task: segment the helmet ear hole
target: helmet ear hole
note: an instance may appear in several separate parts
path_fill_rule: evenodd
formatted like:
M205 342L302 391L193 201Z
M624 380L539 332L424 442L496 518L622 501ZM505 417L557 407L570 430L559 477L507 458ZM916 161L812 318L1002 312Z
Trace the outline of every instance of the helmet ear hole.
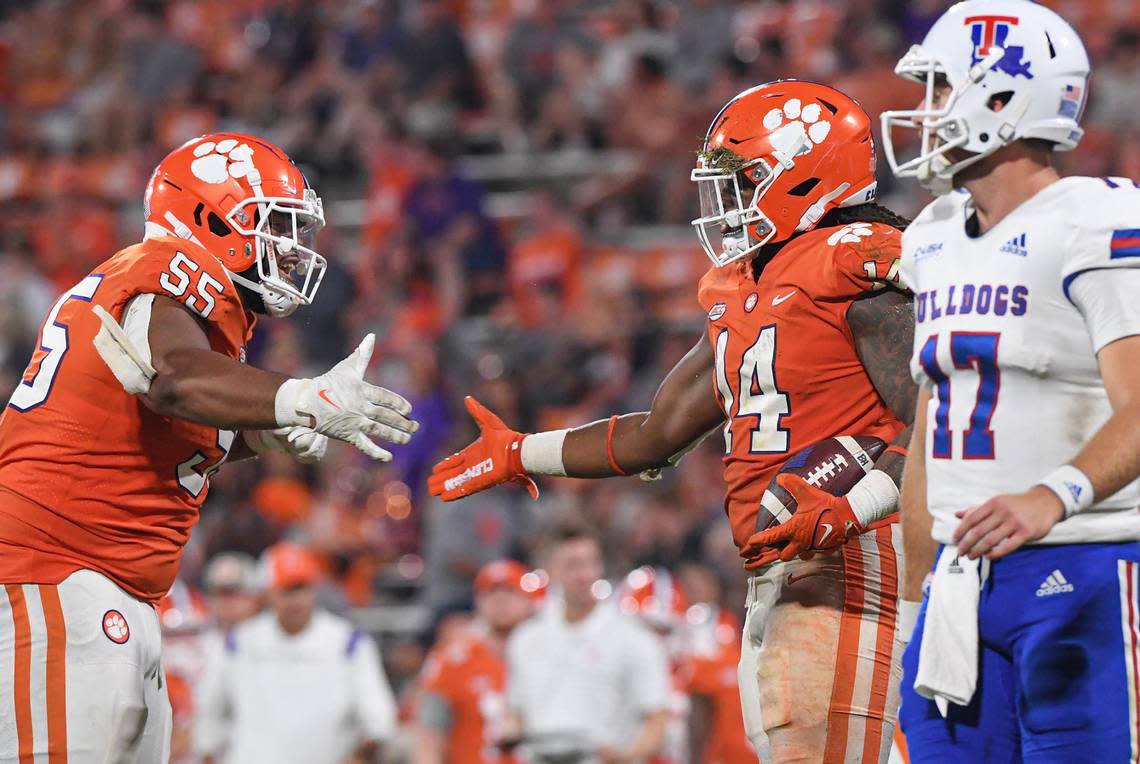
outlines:
M1002 111L1012 98L1015 92L1011 91L1003 91L993 94L987 101L987 108L994 112L998 112Z
M215 213L212 210L207 217L207 221L210 232L216 236L220 237L224 237L228 235L232 232L229 226Z
M789 196L803 197L812 191L821 181L819 177L812 177L801 182L787 192Z

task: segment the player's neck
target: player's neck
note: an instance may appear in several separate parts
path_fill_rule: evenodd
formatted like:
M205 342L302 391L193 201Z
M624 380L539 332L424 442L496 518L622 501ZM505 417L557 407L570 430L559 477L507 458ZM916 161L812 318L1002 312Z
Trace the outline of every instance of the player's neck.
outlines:
M976 211L979 233L984 233L994 227L1021 205L1061 177L1048 159L1035 154L1026 152L992 162L971 177L964 179L962 185L970 193L973 205Z

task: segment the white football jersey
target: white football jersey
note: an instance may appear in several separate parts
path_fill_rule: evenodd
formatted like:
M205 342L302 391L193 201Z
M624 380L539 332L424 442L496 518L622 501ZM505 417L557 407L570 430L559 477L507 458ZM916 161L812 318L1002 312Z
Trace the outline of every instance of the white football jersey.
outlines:
M911 370L918 382L933 389L928 412L925 450L928 508L934 518L933 537L948 544L958 521L953 514L1000 494L1024 492L1057 467L1072 460L1112 413L1099 373L1094 340L1098 330L1073 302L1072 288L1082 274L1118 268L1140 268L1140 193L1131 180L1071 177L1049 185L981 236L969 237L964 224L973 211L966 193L956 192L940 198L925 208L903 235L901 276L915 294L916 328ZM1138 480L1085 512L1058 524L1039 544L1140 540L1140 484Z

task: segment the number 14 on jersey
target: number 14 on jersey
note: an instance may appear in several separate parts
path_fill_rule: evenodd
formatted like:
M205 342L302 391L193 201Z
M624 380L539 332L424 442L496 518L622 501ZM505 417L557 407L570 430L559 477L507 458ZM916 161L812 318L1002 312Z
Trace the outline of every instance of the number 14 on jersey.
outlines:
M786 453L789 448L789 431L780 427L780 418L790 413L789 397L777 388L775 369L776 326L772 324L762 328L755 342L743 354L740 366L730 378L726 365L729 332L726 328L717 335L715 347L715 362L716 382L723 404L726 420L723 431L725 440L725 452L730 453L733 448L733 423L740 418L755 417L755 422L749 433L748 449L750 453Z

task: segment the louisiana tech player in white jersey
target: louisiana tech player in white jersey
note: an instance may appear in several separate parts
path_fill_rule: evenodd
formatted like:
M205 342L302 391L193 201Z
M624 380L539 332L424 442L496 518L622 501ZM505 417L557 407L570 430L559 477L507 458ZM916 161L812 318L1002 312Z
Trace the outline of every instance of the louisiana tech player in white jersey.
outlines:
M1114 340L1140 330L1133 310L1119 314L1106 302L1115 296L1121 275L1130 280L1140 277L1140 202L1140 192L1130 179L1067 177L1048 185L983 234L970 236L966 221L974 214L969 193L943 195L921 213L903 235L902 273L915 292L916 331L912 370L918 382L933 393L927 409L927 508L933 518L932 537L941 544L953 543L959 512L1002 494L1024 491L1041 482L1049 471L1072 460L1113 413L1099 370L1096 352ZM1140 482L1135 480L1109 497L1098 497L1090 507L1051 527L1037 545L1140 540ZM1140 303L1140 292L1125 296Z
M915 294L916 331L912 369L922 386L911 448L926 458L908 460L901 502L907 566L901 604L917 622L905 654L900 721L913 762L1111 762L1140 760L1140 512L1140 191L1130 179L1060 178L1052 164L1052 152L1076 148L1088 82L1089 63L1081 40L1061 17L1029 0L968 0L950 8L900 62L895 72L926 85L926 97L917 109L883 113L884 145L894 172L915 178L940 197L920 214L903 236L902 275ZM901 160L892 133L906 127L918 130L918 156ZM926 596L922 578L933 568Z

